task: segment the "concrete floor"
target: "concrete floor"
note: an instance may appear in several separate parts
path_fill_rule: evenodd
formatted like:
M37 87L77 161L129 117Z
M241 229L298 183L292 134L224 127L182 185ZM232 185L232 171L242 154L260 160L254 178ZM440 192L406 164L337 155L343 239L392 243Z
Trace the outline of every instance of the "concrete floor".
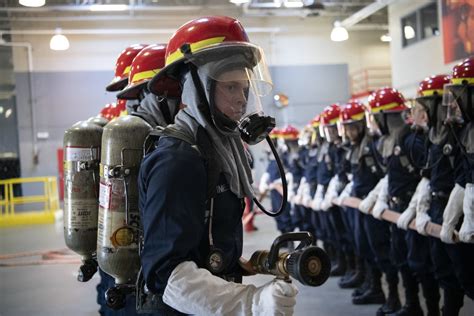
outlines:
M60 264L58 265L45 265L6 267L0 267L0 316L6 316L27 315L48 316L60 315L83 316L97 315L96 292L95 287L99 280L97 276L87 283L76 282L77 264ZM318 288L314 288L297 285L299 289L295 314L303 316L310 315L326 316L349 315L374 315L378 307L374 305L362 306L355 306L351 304L351 290L340 290L337 285L337 278L330 278L325 284ZM0 255L19 252L39 250L58 249L65 247L62 234L62 223L55 225L43 225L4 229L0 229ZM268 249L277 235L273 219L262 215L257 217L256 224L260 230L245 236L244 254L247 259L253 251L259 249ZM271 280L271 276L258 275L253 277L245 278L243 282L261 285ZM461 312L462 316L474 315L474 302L466 298L464 307Z

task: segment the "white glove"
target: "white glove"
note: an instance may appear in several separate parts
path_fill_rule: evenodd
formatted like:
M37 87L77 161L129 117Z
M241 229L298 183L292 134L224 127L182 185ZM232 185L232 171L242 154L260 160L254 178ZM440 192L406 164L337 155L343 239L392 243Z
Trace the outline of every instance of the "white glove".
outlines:
M321 209L321 204L323 199L324 191L324 186L320 184L318 184L317 187L315 194L310 206L315 211L320 211Z
M418 200L416 208L416 222L415 222L418 233L427 237L428 233L426 231L426 226L431 220L430 216L427 213L431 205L431 189L429 184L429 180L427 178L423 178L420 182L417 187L418 195Z
M344 189L341 193L336 199L337 204L340 205L341 205L344 199L350 196L351 190L352 192L353 182L351 181L346 185Z
M428 188L428 195L429 193L429 180L426 178L422 178L418 184L406 210L401 214L397 221L397 227L401 229L407 230L409 225L411 221L415 216L420 198L420 192L426 185ZM428 205L429 207L429 202Z
M213 275L207 270L198 268L194 262L187 261L181 263L172 271L163 295L163 302L182 313L200 315L293 315L293 310L296 303L297 288L292 284L279 280L274 280L258 288L253 285L244 285L226 281Z
M462 214L463 203L464 193L464 189L457 182L450 194L448 202L445 209L443 213L443 219L442 228L440 233L440 237L443 242L452 244L454 241L454 233L455 227L459 220Z
M426 213L417 212L415 224L416 224L416 228L419 234L426 236L428 236L428 234L426 230L427 226L427 225L431 220L430 216Z
M384 182L388 181L388 177L386 176L380 180L379 181L375 187L369 193L366 198L365 198L361 201L359 205L359 209L362 213L369 214L370 211L376 202L379 193L381 188L384 184Z
M306 178L304 177L302 177L299 184L298 189L295 196L294 200L294 204L297 205L302 205L303 194L303 190L305 189L306 182Z
M270 176L268 172L265 172L260 179L259 187L259 191L262 195L265 191L269 190L269 186Z
M287 191L288 189L287 201L292 204L295 193L294 190L294 185L293 176L291 173L287 172L285 175L287 182Z
M463 242L470 243L474 243L474 184L468 183L466 186L464 195L463 206L464 219L461 228L459 232L459 239Z
M310 208L312 199L310 193L311 188L309 183L305 183L305 185L302 191L302 205L303 205L308 208Z
M410 223L415 217L415 213L416 213L415 209L408 207L399 217L396 224L397 224L397 227L401 229L407 230Z
M374 218L381 220L382 218L381 216L385 209L388 209L388 178L387 176L387 180L382 183L379 193L377 197L377 200L372 210L372 214Z
M274 279L274 280L257 289L253 297L252 311L252 315L293 315L294 307L296 304L296 296L298 292L297 288L292 284L282 280Z
M338 194L337 188L339 185L339 180L337 176L336 174L330 181L323 200L321 204L321 210L326 211L333 205L332 202L333 199L337 198Z

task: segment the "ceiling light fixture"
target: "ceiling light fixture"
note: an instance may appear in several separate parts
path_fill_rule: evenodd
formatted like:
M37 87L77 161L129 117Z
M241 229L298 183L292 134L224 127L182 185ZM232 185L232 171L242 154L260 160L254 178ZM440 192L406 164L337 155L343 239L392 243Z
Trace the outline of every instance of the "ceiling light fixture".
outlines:
M349 35L347 31L341 24L339 21L335 21L337 22L334 22L334 28L332 29L330 37L332 41L338 42L347 40L349 37Z
M389 33L385 33L387 34L383 34L380 38L381 41L384 42L391 42L392 39Z
M122 4L108 4L100 5L102 4L97 4L95 5L91 5L90 7L90 11L98 12L99 11L124 11L128 9L128 5Z
M40 7L45 5L45 0L19 0L19 4L28 7Z
M302 8L304 5L302 1L296 0L298 1L292 0L287 0L282 4L287 8Z
M56 34L51 38L50 43L50 49L59 51L63 50L67 50L70 46L68 38L65 35L61 34L61 29L57 28L55 32Z

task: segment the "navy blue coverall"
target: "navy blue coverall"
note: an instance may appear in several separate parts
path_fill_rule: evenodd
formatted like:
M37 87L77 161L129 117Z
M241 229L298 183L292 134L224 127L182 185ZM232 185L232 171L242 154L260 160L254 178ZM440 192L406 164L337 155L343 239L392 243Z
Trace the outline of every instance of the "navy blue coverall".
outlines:
M177 265L185 261L193 261L201 268L206 268L206 258L210 252L208 212L210 203L207 194L208 183L206 162L191 145L181 140L170 137L160 137L157 149L145 157L140 168L139 181L139 203L144 232L144 245L141 255L141 261L145 281L149 291L161 296L164 291L171 273ZM215 247L223 252L224 270L221 277L237 282L241 281L241 270L237 261L241 257L243 242L242 216L245 205L244 201L231 192L223 174L221 174L216 189L211 231ZM168 314L171 308L163 304L163 308L158 314Z

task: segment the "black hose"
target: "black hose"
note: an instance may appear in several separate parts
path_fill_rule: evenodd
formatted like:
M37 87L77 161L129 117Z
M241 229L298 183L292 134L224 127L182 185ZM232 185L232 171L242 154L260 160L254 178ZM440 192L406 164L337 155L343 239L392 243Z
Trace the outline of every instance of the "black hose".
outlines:
M257 198L254 197L253 200L260 209L263 212L268 215L272 217L274 217L278 216L282 213L286 206L287 202L287 197L288 193L287 182L283 165L275 148L272 141L268 135L267 134L266 139L266 140L269 145L277 163L279 170L280 176L282 181L283 191L282 201L280 207L278 211L274 212L267 211L263 205L259 202Z

